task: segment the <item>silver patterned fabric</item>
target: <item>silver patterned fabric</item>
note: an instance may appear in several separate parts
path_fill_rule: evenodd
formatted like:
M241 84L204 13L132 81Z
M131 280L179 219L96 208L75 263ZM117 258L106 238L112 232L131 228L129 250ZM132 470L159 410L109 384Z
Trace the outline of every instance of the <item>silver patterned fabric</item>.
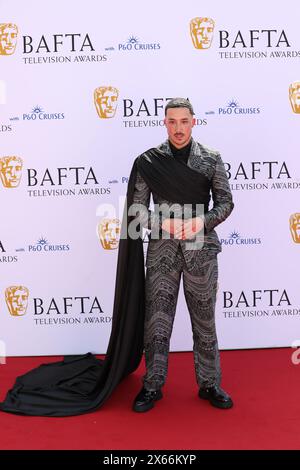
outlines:
M229 216L234 206L227 176L220 153L192 140L190 154L187 162L188 166L205 175L211 181L211 193L213 204L204 216L204 243L202 249L190 249L188 243L194 243L173 238L163 239L150 239L146 259L146 314L144 332L144 340L146 367L146 373L143 379L145 389L153 391L164 385L167 375L169 345L176 308L181 275L183 273L183 284L185 297L191 319L193 335L193 346L196 377L198 385L205 386L219 385L221 378L220 362L215 322L215 303L218 274L217 254L222 250L215 228ZM149 209L151 190L138 172L134 194L134 203L142 204L148 209L140 217L140 222L143 227L150 228L162 222ZM171 207L177 201L167 201L152 192L153 204L166 204ZM174 158L167 140L157 148L169 158Z
M218 274L217 255L212 252L197 253L198 262L192 271L187 270L181 247L178 244L173 266L168 269L162 264L147 269L146 278L146 305L144 335L145 358L146 364L146 374L143 379L145 389L153 391L163 387L167 376L169 347L176 307L181 276L183 273L183 281L184 293L191 320L193 336L193 347L196 378L198 385L204 387L208 386L219 385L221 380L221 375L218 345L215 323L215 304Z

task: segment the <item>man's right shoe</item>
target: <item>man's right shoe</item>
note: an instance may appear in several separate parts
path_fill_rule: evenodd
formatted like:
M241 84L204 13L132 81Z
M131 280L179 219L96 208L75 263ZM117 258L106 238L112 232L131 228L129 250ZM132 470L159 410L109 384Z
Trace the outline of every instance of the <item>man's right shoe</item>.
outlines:
M198 394L201 399L209 400L210 404L215 407L223 409L227 409L232 408L233 404L233 402L230 396L223 390L218 386L211 386L213 387L202 388L200 389Z
M133 404L133 410L136 412L145 412L153 408L155 403L155 401L159 400L163 397L162 393L160 389L156 391L149 391L147 390L143 387L142 389L136 397Z

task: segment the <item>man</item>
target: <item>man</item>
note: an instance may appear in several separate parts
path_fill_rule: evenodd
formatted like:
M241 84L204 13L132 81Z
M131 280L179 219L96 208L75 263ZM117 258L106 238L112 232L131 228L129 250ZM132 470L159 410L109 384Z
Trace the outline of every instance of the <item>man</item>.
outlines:
M133 411L144 412L152 409L156 401L162 398L161 389L166 381L170 339L175 313L181 274L183 273L184 293L192 323L194 360L200 398L209 400L212 405L219 408L231 408L233 403L229 395L220 388L221 372L215 322L215 307L218 271L217 254L222 250L214 228L228 217L233 208L232 196L222 160L220 154L194 141L192 137L192 129L195 124L194 111L189 101L178 97L168 102L165 111L165 124L168 134L168 140L159 146L157 150L164 154L164 159L177 160L206 178L205 182L209 181L209 188L213 197L213 208L208 211L208 203L203 217L190 212L190 217L182 219L180 212L172 212L173 217L158 217L148 212L152 182L147 183L138 170L135 185L134 202L143 205L148 210L139 212L139 220L144 227L154 227L159 219L161 239L150 239L146 262L144 345L145 351L146 373L143 379L143 387L135 399L133 405ZM162 197L160 187L158 193L152 192L155 205L163 204L171 206L178 201L167 201ZM204 247L192 246L200 241L194 237L204 231Z
M192 140L191 133L195 122L193 109L188 100L173 99L166 107L166 124L169 140L157 148L150 149L135 159L129 177L119 243L111 334L105 359L100 360L90 353L79 356L68 356L62 361L42 365L17 378L14 386L8 392L4 401L0 405L0 410L4 412L38 416L68 416L86 413L98 409L111 395L120 382L138 367L145 349L147 371L143 381L143 388L136 398L133 407L136 412L149 411L162 396L161 389L166 379L169 345L181 274L183 278L185 294L192 321L196 377L200 387L199 396L220 408L231 408L232 400L219 386L221 377L214 314L217 280L217 255L221 248L214 227L227 218L233 207L231 194L225 170L219 153L208 149ZM142 226L152 227L146 262L147 274L145 280ZM161 210L152 215L149 209L150 192ZM210 192L213 197L213 208L209 210ZM201 238L204 231L204 244Z

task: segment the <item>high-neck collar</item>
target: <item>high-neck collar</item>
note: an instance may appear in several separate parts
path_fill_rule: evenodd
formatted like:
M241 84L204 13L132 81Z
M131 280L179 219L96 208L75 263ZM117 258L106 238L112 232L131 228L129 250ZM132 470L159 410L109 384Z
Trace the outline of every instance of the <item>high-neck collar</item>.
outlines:
M190 152L192 144L192 139L191 139L188 144L181 148L178 148L173 145L170 140L169 143L170 149L174 157L182 159L186 162L187 162Z

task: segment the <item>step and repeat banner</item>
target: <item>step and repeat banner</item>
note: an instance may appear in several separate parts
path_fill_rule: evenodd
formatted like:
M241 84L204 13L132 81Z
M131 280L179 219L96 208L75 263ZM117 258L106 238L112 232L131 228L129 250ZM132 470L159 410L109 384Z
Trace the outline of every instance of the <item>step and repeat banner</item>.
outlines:
M171 97L181 96L191 100L196 113L195 140L221 152L230 181L235 205L233 214L216 229L222 242L222 252L219 256L219 280L216 315L220 349L290 346L300 337L300 296L298 266L300 243L300 165L299 142L300 120L300 65L299 0L289 0L280 6L270 1L253 0L249 5L213 0L206 4L196 1L153 1L143 5L138 1L107 3L95 0L81 2L61 1L9 0L0 2L0 331L1 356L74 354L87 352L104 353L110 336L120 222L130 170L135 156L165 140L164 107ZM192 350L191 326L183 293L181 289L171 345L173 351ZM147 232L143 241L147 250Z

